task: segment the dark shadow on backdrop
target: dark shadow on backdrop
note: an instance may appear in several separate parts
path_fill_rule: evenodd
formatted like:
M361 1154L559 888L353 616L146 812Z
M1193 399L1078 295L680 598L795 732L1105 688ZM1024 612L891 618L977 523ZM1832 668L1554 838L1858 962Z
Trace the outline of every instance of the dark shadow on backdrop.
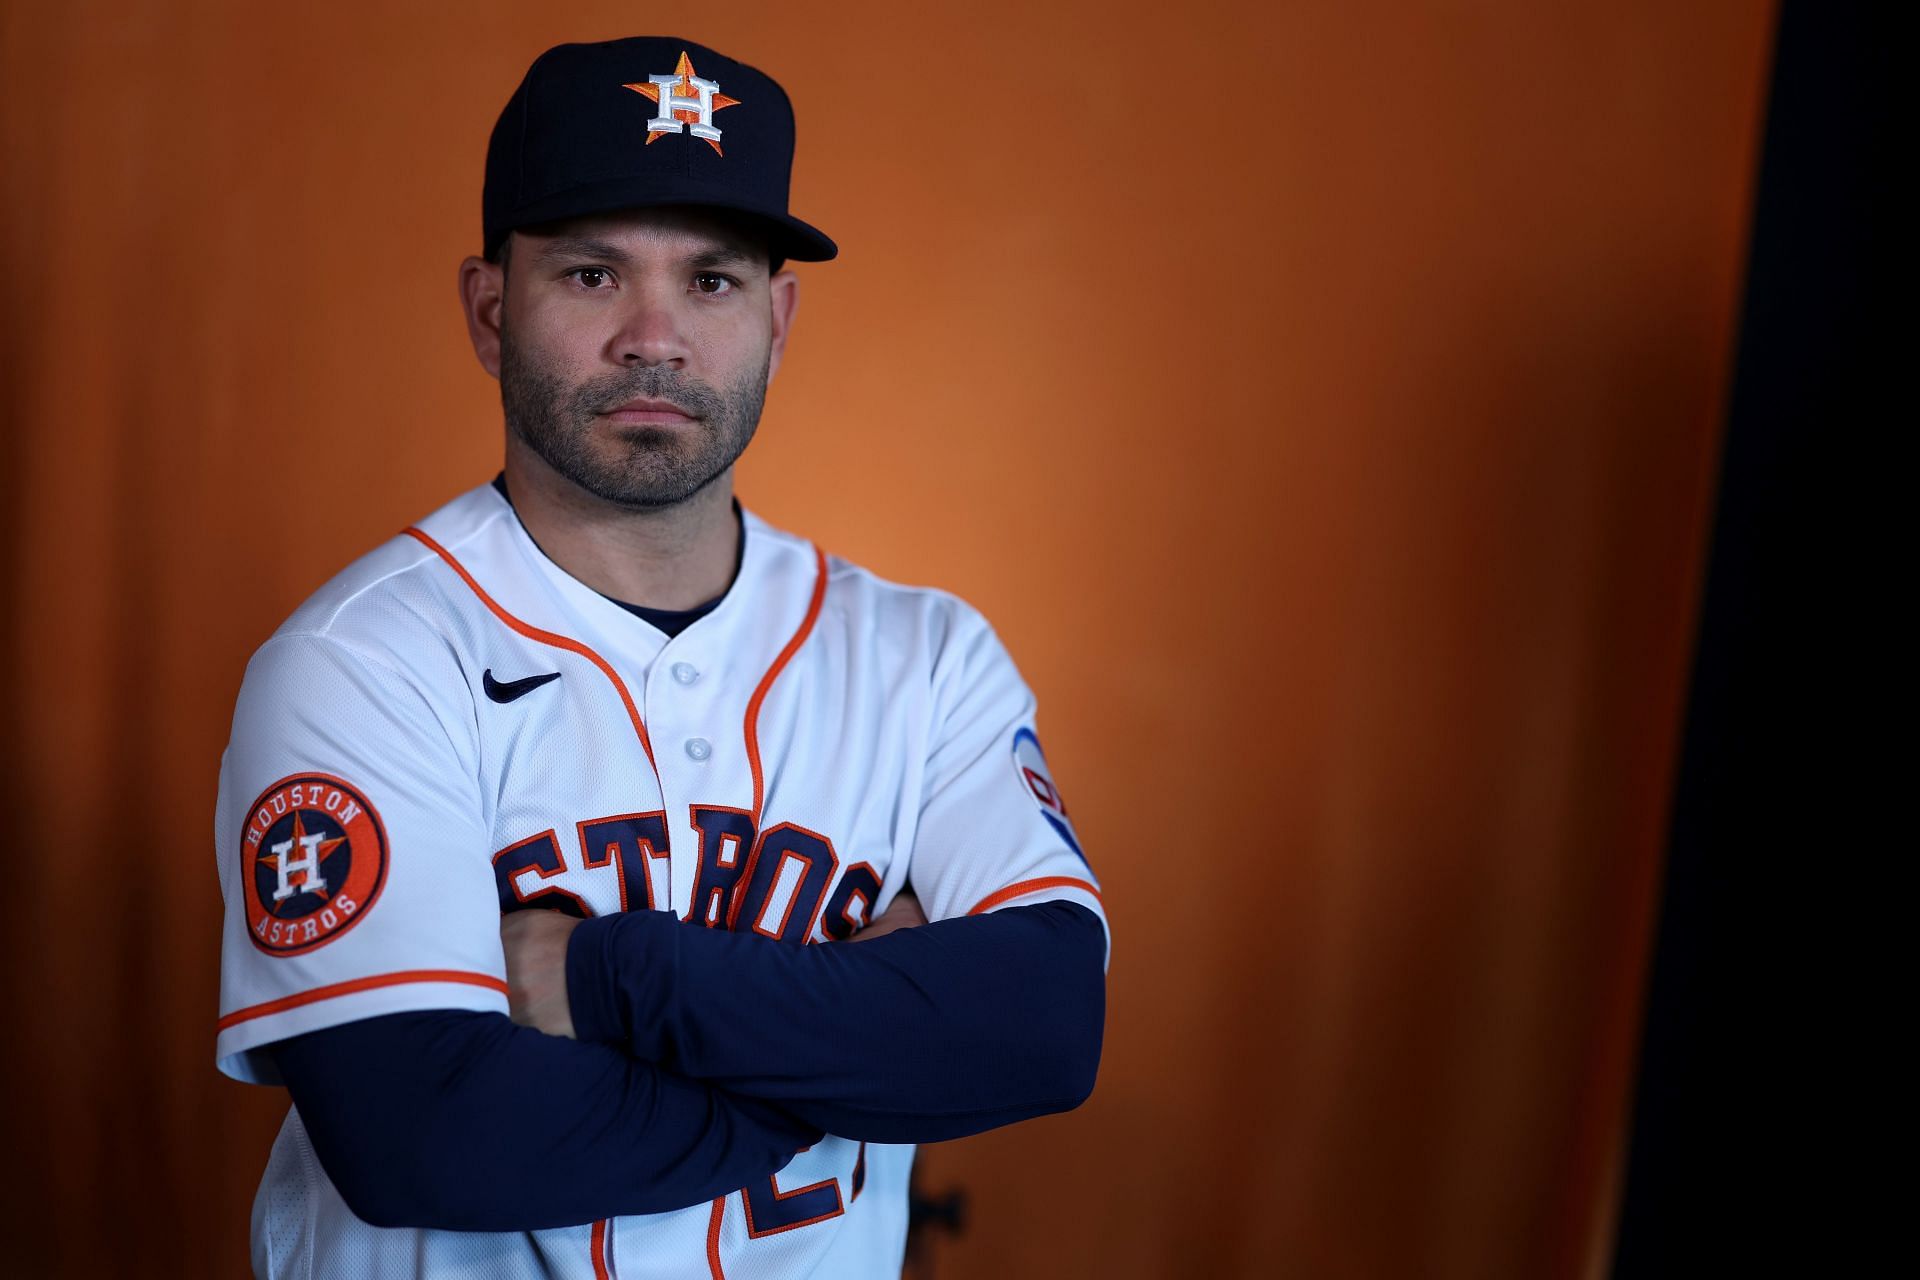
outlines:
M1893 36L1869 31L1865 6L1785 1L1781 9L1736 370L1674 808L1614 1266L1614 1275L1856 1274L1844 1260L1864 1250L1863 1208L1844 1202L1861 1169L1850 1162L1858 1104L1842 993L1861 977L1827 958L1873 897L1887 835L1870 830L1875 798L1860 764L1873 754L1855 722L1897 721L1870 653L1875 596L1912 591L1885 579L1862 594L1858 560L1873 548L1849 527L1870 501L1876 426L1898 417L1868 389L1892 367L1874 357L1867 313L1870 274L1876 267L1876 172L1891 173L1884 111Z

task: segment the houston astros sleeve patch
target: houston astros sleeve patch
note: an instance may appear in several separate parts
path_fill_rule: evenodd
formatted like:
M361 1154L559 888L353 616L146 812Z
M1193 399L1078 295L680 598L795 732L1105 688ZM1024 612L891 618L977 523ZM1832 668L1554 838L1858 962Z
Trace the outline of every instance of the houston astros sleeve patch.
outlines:
M388 867L388 839L378 814L362 792L341 779L317 772L286 777L268 787L247 811L240 844L249 938L259 950L273 956L291 956L314 950L342 935L372 909L384 886Z

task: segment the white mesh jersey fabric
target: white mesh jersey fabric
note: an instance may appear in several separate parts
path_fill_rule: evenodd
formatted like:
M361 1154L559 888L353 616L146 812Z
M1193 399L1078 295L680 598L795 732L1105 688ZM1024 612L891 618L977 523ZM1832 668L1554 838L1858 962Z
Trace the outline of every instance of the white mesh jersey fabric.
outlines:
M386 1012L449 1008L506 1011L498 925L502 904L564 893L590 913L654 909L727 923L719 903L743 905L731 927L816 943L847 932L910 884L933 920L1057 897L1100 910L1098 891L1034 736L1034 699L985 620L951 594L885 582L747 514L741 573L720 607L671 639L567 575L539 552L493 487L478 487L350 567L300 607L249 664L223 766L215 835L226 910L217 1062L236 1079L274 1082L269 1044L288 1036ZM255 1202L254 1259L260 1275L289 1276L861 1276L899 1273L911 1151L828 1137L771 1180L709 1205L555 1232L484 1234L375 1229L352 1219L290 1114ZM556 672L559 677L503 704L483 687ZM318 914L347 885L358 886L353 916ZM724 839L714 816L748 824L745 843ZM745 877L760 850L769 875Z

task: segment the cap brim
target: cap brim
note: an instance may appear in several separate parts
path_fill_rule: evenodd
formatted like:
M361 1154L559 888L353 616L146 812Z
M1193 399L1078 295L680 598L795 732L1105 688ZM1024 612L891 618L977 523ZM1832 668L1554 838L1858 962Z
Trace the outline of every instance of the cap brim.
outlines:
M762 223L768 229L770 250L775 256L798 261L815 262L833 260L839 251L834 241L809 224L785 212L758 207L690 183L669 188L656 180L637 181L626 178L574 187L523 206L497 226L489 228L485 250L489 258L509 231L627 208L678 206L713 208L746 215Z

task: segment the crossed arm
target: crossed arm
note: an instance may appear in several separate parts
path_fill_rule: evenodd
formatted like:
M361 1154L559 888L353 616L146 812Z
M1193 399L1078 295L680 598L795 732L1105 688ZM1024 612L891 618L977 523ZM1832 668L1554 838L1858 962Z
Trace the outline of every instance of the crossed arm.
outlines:
M1055 901L927 925L906 899L855 939L862 944L797 947L684 923L667 913L639 912L578 921L549 912L517 912L503 924L514 1017L443 1010L366 1019L280 1042L274 1055L323 1165L351 1209L374 1225L515 1231L689 1207L773 1173L824 1132L882 1142L924 1142L956 1137L1077 1105L1091 1091L1104 1020L1104 926L1087 908Z

